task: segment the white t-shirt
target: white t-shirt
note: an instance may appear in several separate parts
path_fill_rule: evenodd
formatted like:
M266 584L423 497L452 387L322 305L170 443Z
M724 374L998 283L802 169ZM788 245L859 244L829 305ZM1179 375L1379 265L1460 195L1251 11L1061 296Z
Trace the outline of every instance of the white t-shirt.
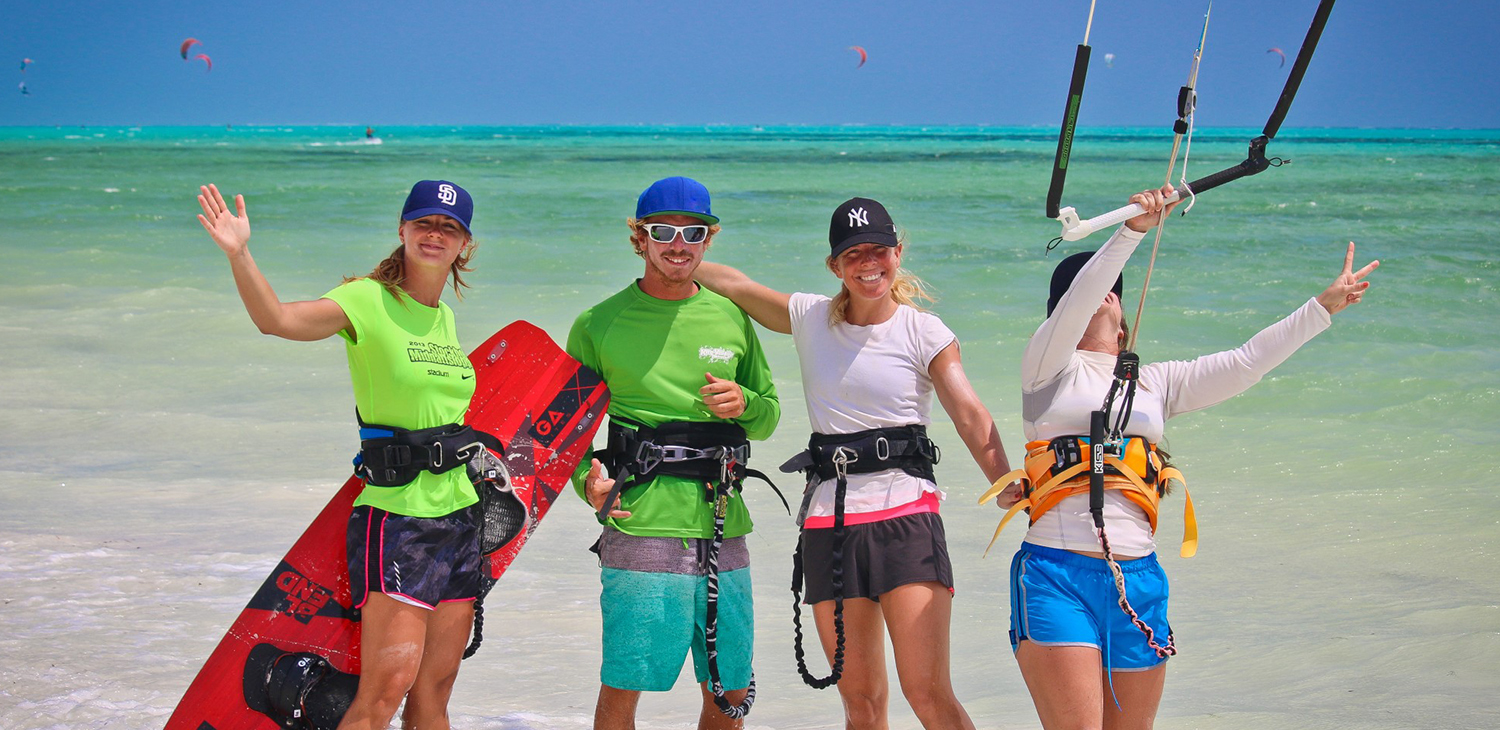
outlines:
M1052 313L1030 340L1022 360L1022 416L1027 441L1048 440L1067 435L1088 436L1090 412L1099 408L1113 381L1115 355L1075 349L1092 317L1143 236L1122 226L1084 267ZM1243 392L1331 324L1330 314L1313 298L1285 318L1261 331L1240 347L1186 361L1168 361L1143 365L1132 411L1124 433L1156 444L1162 439L1165 422L1171 417L1215 405ZM1038 519L1025 536L1028 543L1068 550L1095 552L1101 550L1088 507L1088 494L1068 496ZM1146 513L1117 490L1105 491L1104 518L1113 554L1139 558L1155 551L1155 544Z
M931 361L957 337L937 316L902 304L888 321L873 325L829 324L830 297L800 292L790 296L789 312L810 422L815 433L846 434L872 429L929 423L934 385L928 371ZM928 492L943 496L932 481L914 477L897 468L880 472L849 475L845 501L845 513L875 512L911 504ZM833 516L835 480L826 480L818 486L807 515L811 517Z

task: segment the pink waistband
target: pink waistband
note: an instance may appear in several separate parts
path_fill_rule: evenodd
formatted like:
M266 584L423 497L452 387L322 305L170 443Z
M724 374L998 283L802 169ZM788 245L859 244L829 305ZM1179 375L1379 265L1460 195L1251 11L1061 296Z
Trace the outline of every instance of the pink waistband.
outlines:
M938 513L940 502L935 492L925 492L921 498L912 502L892 508L869 512L849 513L845 514L845 525L848 526L878 522L921 513ZM834 518L830 515L825 516L812 516L805 518L803 529L825 529L834 527Z

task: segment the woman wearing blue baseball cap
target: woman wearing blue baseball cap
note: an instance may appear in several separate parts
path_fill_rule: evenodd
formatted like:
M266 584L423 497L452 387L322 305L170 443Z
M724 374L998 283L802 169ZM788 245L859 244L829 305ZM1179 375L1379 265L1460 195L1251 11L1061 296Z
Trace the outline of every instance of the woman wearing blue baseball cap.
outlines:
M793 585L812 606L822 647L832 666L831 675L819 678L807 671L801 645L800 598L794 602L795 654L804 681L817 689L837 684L850 728L886 727L888 688L884 642L889 634L902 693L925 728L972 729L974 725L952 690L949 662L949 631L954 584L939 507L942 498L933 469L941 454L926 432L934 393L953 421L970 454L990 482L1009 471L1009 465L994 421L971 387L962 366L957 338L936 315L919 307L927 296L920 281L901 266L905 245L884 205L868 198L854 198L838 206L831 217L826 267L842 284L836 296L777 292L724 265L704 263L698 268L697 280L738 304L763 326L794 337L813 434L806 450L780 468L807 474L807 486L798 519L802 528L793 561Z
M240 296L253 321L263 333L300 341L321 340L336 334L345 340L362 438L398 439L415 451L462 423L475 387L471 367L457 340L453 312L439 297L449 282L459 297L474 249L470 228L473 206L469 193L451 182L425 179L411 188L396 231L401 244L367 276L350 278L317 300L281 302L247 250L251 231L243 196L236 196L233 213L215 185L200 188L198 220L228 258ZM474 622L473 603L484 585L474 489L464 468L442 471L371 468L371 449L363 449L365 486L356 500L347 533L352 599L361 616L361 672L357 691L339 728L385 728L404 699L403 721L406 727L447 727L447 702ZM298 711L320 700L318 683L327 665L308 655L288 655L312 661L278 661L271 665L294 676L268 678L267 687L277 686ZM413 347L440 356L410 357Z

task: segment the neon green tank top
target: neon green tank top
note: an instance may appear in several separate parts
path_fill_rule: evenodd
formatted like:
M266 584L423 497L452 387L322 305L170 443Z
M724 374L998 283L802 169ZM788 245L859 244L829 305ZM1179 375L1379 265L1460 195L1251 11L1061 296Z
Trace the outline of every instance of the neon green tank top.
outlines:
M342 331L358 413L366 424L390 426L411 430L461 423L475 389L474 369L457 341L453 312L444 302L435 308L421 304L402 292L399 299L375 280L361 279L342 284L323 296L339 304L352 325ZM366 486L355 502L398 514L417 517L439 517L478 502L466 469L458 468L438 475L423 470L413 482L401 487Z

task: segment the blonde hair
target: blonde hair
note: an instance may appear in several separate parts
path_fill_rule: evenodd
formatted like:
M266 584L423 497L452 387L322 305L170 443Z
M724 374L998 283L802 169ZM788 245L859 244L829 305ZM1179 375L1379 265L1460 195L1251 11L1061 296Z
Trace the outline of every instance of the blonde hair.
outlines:
M629 240L636 255L645 259L644 244L640 237L644 235L644 221L631 216L626 222L631 231ZM705 240L705 251L711 246L712 238L723 229L719 224L709 224L708 235Z
M925 282L917 276L903 267L898 267L890 291L890 296L900 305L905 305L924 312L929 311L918 302L934 303L938 300L928 290ZM841 284L840 290L833 298L830 305L829 316L830 324L835 325L845 323L850 295L846 285ZM830 255L825 260L826 267L836 274L840 273L835 266L838 256ZM898 245L904 246L907 237L903 231L898 237Z
M345 284L362 278L367 278L381 283L397 300L401 301L402 286L406 278L404 249L406 244L402 243L396 247L394 251L378 264L370 274L364 277L344 277ZM457 257L450 268L451 284L457 298L461 301L463 297L462 289L471 287L462 278L462 273L473 271L469 263L477 246L470 234L466 232L464 243Z

